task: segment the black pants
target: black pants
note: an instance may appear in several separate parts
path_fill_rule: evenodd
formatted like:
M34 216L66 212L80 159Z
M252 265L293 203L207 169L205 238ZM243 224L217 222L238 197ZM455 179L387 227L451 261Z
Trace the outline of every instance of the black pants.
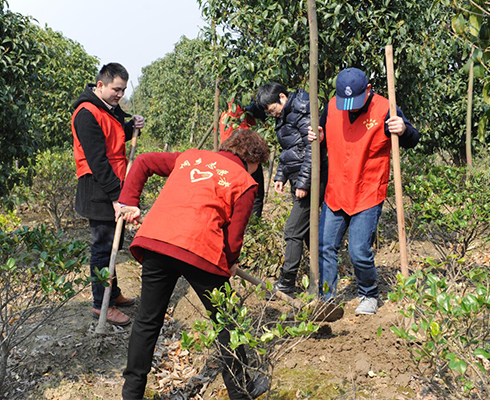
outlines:
M158 337L164 322L164 316L177 281L181 275L185 277L197 294L207 310L211 312L211 318L215 321L216 311L206 296L207 292L222 286L230 280L226 277L209 273L176 259L150 251L146 250L144 254L142 281L141 302L136 319L133 325L129 345L127 366L123 373L125 380L122 393L124 400L131 400L142 399L147 381L147 375L150 371L154 349ZM226 350L222 349L221 355L224 361L223 378L231 400L244 400L250 398L238 388L244 386L249 380L243 370L241 363ZM225 346L229 343L229 332L224 328L219 334L218 339L221 344ZM243 364L247 363L246 356L243 345L235 351Z
M91 277L96 277L95 268L99 270L109 266L116 225L116 221L99 221L90 219L89 223L91 231L92 241L91 250L90 267ZM101 309L105 288L102 282L97 281L92 283L93 307L97 309ZM112 288L109 306L111 307L115 305L115 301L121 292L117 281L116 272L114 269L114 277L112 281ZM122 247L124 235L124 229L122 230L119 249Z
M300 199L295 196L295 187L297 174L294 174L289 180L293 201L293 205L285 228L284 237L286 244L285 255L285 259L283 267L283 274L292 279L295 279L299 269L303 251L303 240L309 248L310 209L310 191L306 197ZM327 177L326 172L322 171L320 175L320 204L322 204L325 191Z
M263 171L262 164L259 163L257 170L251 175L254 180L258 183L258 190L257 195L254 201L253 207L252 214L260 218L262 214L263 207L265 194L264 179L264 175Z

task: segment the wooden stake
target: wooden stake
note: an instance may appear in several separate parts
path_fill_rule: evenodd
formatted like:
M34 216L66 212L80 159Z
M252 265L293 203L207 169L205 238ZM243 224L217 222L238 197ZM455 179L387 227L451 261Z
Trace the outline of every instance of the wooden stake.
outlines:
M320 159L320 147L319 140L316 140L311 143L311 180L310 199L311 203L310 212L310 275L309 294L318 294L319 284L319 225ZM318 86L318 31L316 5L315 0L308 0L308 11L310 35L310 70L309 85L310 105L311 125L315 131L319 127Z
M403 197L401 179L400 154L399 145L399 138L397 134L391 134L392 145L393 167L395 190L398 227L399 241L401 264L401 269L402 273L405 277L409 277L408 266L408 262L406 244ZM385 48L387 76L388 93L390 108L390 117L397 115L395 88L395 81L393 61L393 49L391 45L387 45Z
M105 333L105 326L107 319L107 315L110 299L112 287L112 282L114 275L115 267L120 241L124 220L120 216L116 225L109 266L109 286L105 287L103 299L98 324L95 330L96 334L101 334ZM135 128L132 136L130 150L129 161L126 170L126 177L132 165L133 164L139 130Z

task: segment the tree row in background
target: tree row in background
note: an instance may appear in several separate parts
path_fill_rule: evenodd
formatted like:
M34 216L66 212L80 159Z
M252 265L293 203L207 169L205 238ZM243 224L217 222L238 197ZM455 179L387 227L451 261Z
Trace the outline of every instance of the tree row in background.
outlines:
M0 152L2 156L0 160L0 196L6 195L15 184L29 177L29 159L33 158L36 151L56 146L68 146L72 144L70 124L73 102L88 81L93 81L97 71L98 61L95 57L88 55L80 44L48 28L41 28L28 17L10 11L6 0L0 0Z
M202 62L202 54L206 54L206 44L200 39L188 39L183 36L175 46L174 50L143 69L139 84L135 90L131 100L134 111L146 117L145 132L162 143L173 145L185 144L190 145L201 136L209 127L212 121L213 93L214 93L212 75L208 73Z
M483 0L468 2L453 0L430 1L374 0L366 2L317 1L319 32L319 96L322 107L334 93L336 75L342 69L352 65L365 70L376 92L386 96L386 75L384 63L384 46L389 43L394 44L398 103L423 134L418 150L427 154L443 149L455 164L464 163L468 69L470 53L475 63L475 79L472 134L479 139L473 143L475 150L488 141L489 89L488 7ZM290 88L302 87L308 89L309 53L309 33L306 2L279 0L244 1L238 0L198 0L207 26L202 29L200 40L190 41L184 38L176 46L174 51L145 69L137 93L147 115L150 129L171 144L189 142L193 132L204 133L206 123L199 129L192 129L197 111L200 121L210 122L212 115L212 82L219 77L222 96L221 108L234 97L246 104L260 85L272 80L281 82ZM459 32L455 30L453 18L457 18Z

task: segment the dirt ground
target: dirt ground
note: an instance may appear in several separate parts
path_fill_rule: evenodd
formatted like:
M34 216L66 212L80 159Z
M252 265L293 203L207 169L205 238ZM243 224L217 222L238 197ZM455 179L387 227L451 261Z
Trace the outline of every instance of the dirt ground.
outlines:
M414 368L407 351L390 330L399 315L394 304L387 301L387 294L392 286L396 272L391 266L398 263L396 249L387 243L377 251L376 258L380 282L380 309L375 316L354 316L354 310L358 304L355 283L349 273L341 280L340 291L345 301L345 317L336 322L323 325L317 333L297 346L276 365L270 398L275 400L312 399L435 399L423 394ZM5 399L14 400L71 400L120 399L130 328L117 328L109 325L107 335L95 335L96 321L90 314L91 294L88 287L63 308L50 323L40 329L27 341L13 351L9 363ZM155 353L155 368L151 373L146 394L148 399L159 393L165 393L165 399L184 399L172 393L172 386L181 384L184 378L199 373L197 365L202 365L202 356L195 356L180 349L179 340L182 327L189 328L196 318L201 318L202 307L194 293L184 282L180 282L173 298L173 304ZM124 295L137 297L139 293L141 268L132 258L127 250L122 250L118 255L117 273ZM216 379L209 381L199 399L228 399L219 374ZM81 222L74 234L83 237L89 232ZM124 310L134 319L138 304ZM277 301L272 307L283 307Z

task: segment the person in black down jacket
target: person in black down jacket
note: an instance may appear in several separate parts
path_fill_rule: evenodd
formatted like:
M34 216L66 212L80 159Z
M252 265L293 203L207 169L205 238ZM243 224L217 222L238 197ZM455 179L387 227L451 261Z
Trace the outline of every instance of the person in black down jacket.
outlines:
M289 180L293 204L290 216L287 222L284 235L286 243L285 260L280 272L280 277L274 288L290 295L296 291L295 283L303 251L303 241L309 244L310 193L311 177L311 145L308 139L308 127L311 123L310 115L309 94L302 89L290 94L282 84L271 82L259 88L256 98L256 103L265 111L267 115L276 118L276 132L279 143L283 149L279 159L279 165L274 180L275 192L284 193L284 185ZM322 167L321 179L322 183L320 193L322 198L326 180L326 151L322 149Z

